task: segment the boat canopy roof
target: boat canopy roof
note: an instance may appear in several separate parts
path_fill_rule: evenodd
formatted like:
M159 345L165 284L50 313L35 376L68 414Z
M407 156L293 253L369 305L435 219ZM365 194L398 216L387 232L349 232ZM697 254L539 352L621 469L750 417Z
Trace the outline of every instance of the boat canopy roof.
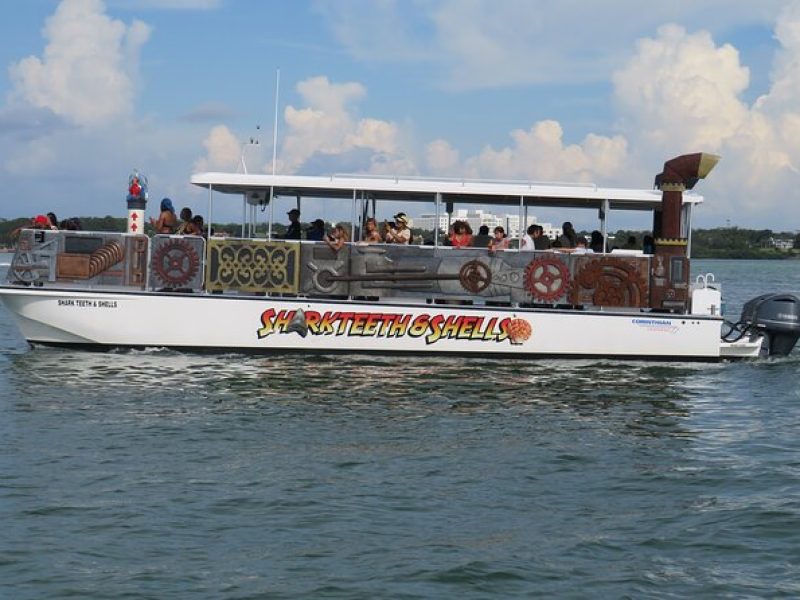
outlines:
M539 182L368 176L355 175L307 176L208 172L195 174L191 178L192 184L226 194L249 195L263 195L272 191L273 196L282 196L311 198L351 199L356 196L377 200L433 202L440 193L442 202L466 203L490 205L519 205L522 198L524 205L573 208L600 208L607 199L612 210L653 210L659 207L662 199L661 192L655 189L602 188L590 183ZM684 192L683 201L690 204L703 202L703 196L691 192Z

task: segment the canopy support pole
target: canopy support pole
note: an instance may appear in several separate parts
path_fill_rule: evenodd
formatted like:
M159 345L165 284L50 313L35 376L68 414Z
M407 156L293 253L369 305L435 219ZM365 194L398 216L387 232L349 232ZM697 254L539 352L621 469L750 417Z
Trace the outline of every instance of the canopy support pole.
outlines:
M439 226L440 222L441 202L441 193L437 192L435 195L435 212L434 235L434 247L438 247L439 243Z

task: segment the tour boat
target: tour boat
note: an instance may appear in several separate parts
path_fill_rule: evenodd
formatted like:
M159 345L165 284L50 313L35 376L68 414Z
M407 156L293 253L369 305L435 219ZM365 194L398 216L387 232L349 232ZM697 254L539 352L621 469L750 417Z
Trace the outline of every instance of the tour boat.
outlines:
M788 294L765 294L747 303L740 319L730 324L721 314L722 294L710 276L690 280L691 209L704 199L691 188L712 169L719 157L690 153L666 162L652 189L613 189L594 185L361 176L318 177L237 173L194 174L192 183L208 191L208 223L218 198L242 203L242 227L237 237L142 234L147 182L137 174L131 177L128 198L129 232L123 233L26 229L22 231L0 296L29 344L88 348L160 347L191 351L441 354L529 359L538 357L685 360L719 360L789 354L800 334L800 299ZM481 205L518 211L520 225L526 224L531 207L586 209L596 215L605 240L608 217L616 211L652 212L654 245L650 252L604 248L602 252L511 249L493 252L484 247L453 248L445 244L438 230L423 244L360 243L364 222L386 203L411 209L427 202L438 218L452 213L454 205ZM271 228L277 199L306 200L349 204L354 241L336 249L323 242L276 239ZM257 232L255 215L264 213L266 232Z

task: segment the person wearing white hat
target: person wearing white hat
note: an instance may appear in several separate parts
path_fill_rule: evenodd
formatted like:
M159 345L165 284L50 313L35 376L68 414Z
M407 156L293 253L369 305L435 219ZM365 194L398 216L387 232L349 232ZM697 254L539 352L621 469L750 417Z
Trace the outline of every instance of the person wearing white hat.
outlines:
M411 232L408 227L409 221L408 217L402 211L394 216L394 227L386 226L384 234L384 240L386 243L409 244L411 239Z

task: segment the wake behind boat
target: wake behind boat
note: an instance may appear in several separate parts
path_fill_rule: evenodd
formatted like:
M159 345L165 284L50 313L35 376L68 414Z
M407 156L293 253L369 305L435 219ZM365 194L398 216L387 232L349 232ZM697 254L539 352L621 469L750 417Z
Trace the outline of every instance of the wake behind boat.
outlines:
M360 177L312 177L218 173L196 174L191 182L209 191L209 217L216 194L241 199L246 214L239 239L180 235L146 236L136 232L144 217L145 198L140 188L128 197L129 233L23 230L0 296L29 343L86 347L163 347L222 351L428 353L523 357L608 357L646 359L714 360L790 353L800 335L800 300L789 294L767 294L749 301L738 323L726 323L721 315L722 295L709 276L690 282L691 210L703 198L688 191L714 167L718 157L696 153L669 160L656 178L656 190L616 189L577 185ZM350 202L354 239L361 239L366 221L382 201L432 204L437 221L457 203L516 207L523 224L531 207L583 208L598 214L604 240L608 216L615 210L649 211L653 214L654 253L609 251L591 253L453 248L442 244L436 229L432 245L347 243L338 248L319 242L272 239L272 210L278 197ZM267 239L249 237L258 203L270 207Z

